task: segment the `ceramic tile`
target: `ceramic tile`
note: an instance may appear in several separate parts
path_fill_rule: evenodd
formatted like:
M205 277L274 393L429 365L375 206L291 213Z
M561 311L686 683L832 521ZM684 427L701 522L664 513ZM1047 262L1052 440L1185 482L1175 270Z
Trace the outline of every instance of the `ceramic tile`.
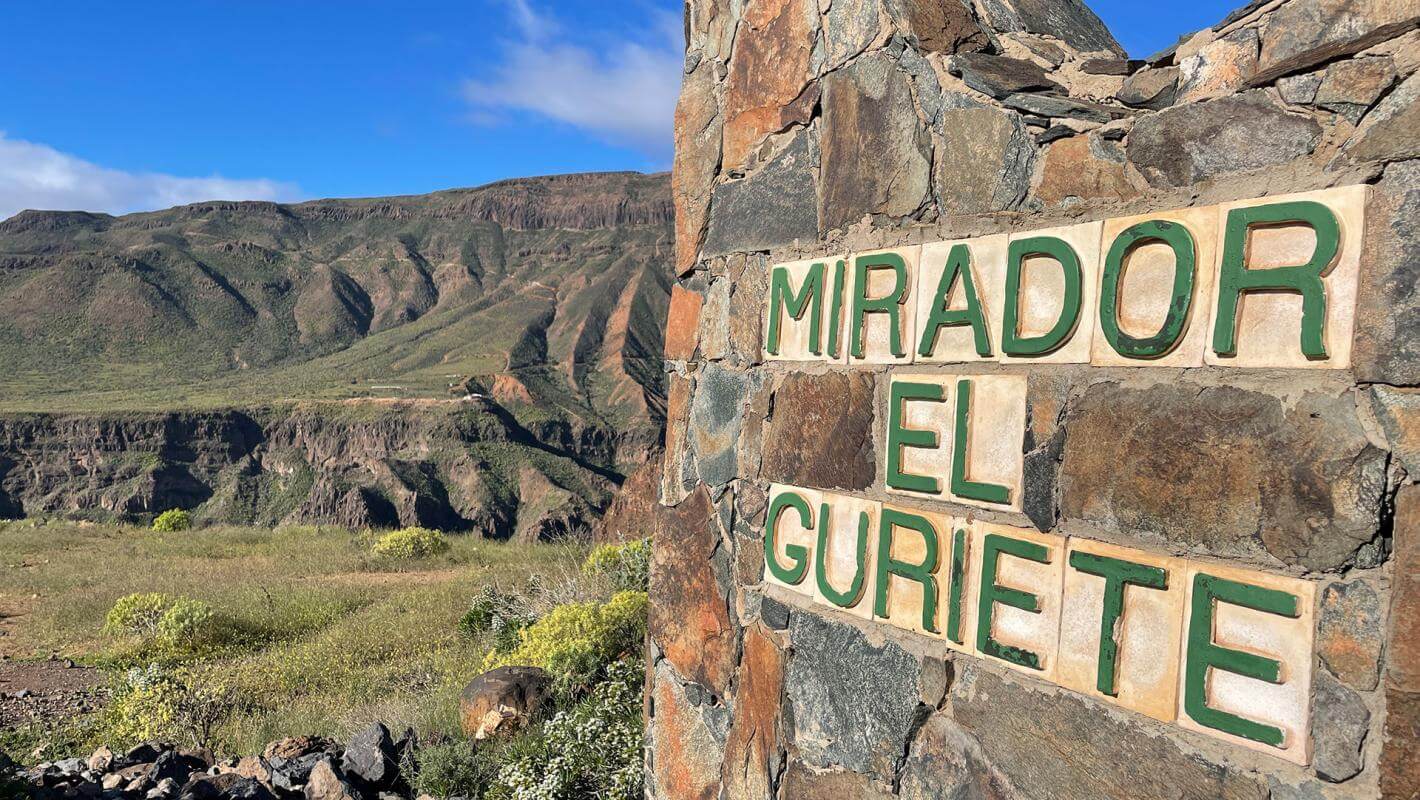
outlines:
M1008 236L1003 234L975 239L933 243L922 246L915 314L916 344L920 346L924 338L930 336L928 354L917 353L917 363L944 363L996 361L999 357L1002 292L1004 288L1004 273ZM933 312L941 303L938 297L939 287L946 290L946 309L962 312L968 308L966 283L962 275L968 275L977 298L981 322L985 328L987 355L978 354L975 330L969 325L934 326L931 334L925 330ZM949 286L940 287L949 260L964 252L970 261Z
M850 291L845 298L845 317L848 363L909 363L913 360L916 343L914 334L915 302L918 263L921 246L907 247L854 255L849 265ZM863 347L861 355L853 355L853 346L859 333L855 328L855 298L861 296L873 301L896 297L895 315L886 311L870 311L864 314L861 335ZM880 265L883 256L900 258L905 270L900 283L895 269ZM892 344L894 315L901 355L894 354ZM866 286L859 286L859 265L870 265L863 272L866 277Z
M949 518L942 530L942 637L949 650L976 655L975 626L977 611L977 589L980 577L979 542L975 529L975 523L965 518ZM955 630L952 625L952 613L955 605L958 617ZM960 541L960 558L955 557L958 540Z
M915 577L890 572L875 586L875 591L886 595L886 614L878 614L875 607L874 617L880 621L914 632L936 637L941 635L945 609L942 574L950 554L947 533L951 526L951 520L943 515L884 503L881 510L880 536L891 537L888 547L892 561L919 568L936 592L936 608L929 613L928 625L924 625L923 605L926 594L923 583ZM878 564L879 573L885 571L889 564L880 558Z
M769 493L769 506L772 511L779 495L797 495L808 508L810 525L804 527L799 511L793 506L786 506L773 521L766 516L766 561L764 579L766 583L781 586L810 597L815 593L813 554L817 537L817 524L823 499L822 492L797 487L773 484ZM787 549L794 546L803 547L802 570L797 581L788 582L775 575L767 562L771 556L777 559L777 563L787 572L799 572L800 568ZM773 538L773 553L768 552L769 540Z
M1029 239L1057 239L1069 244L1079 258L1081 274L1079 313L1074 325L1056 347L1038 355L1013 355L1006 352L1005 325L1013 299L1006 291L1007 268L1000 276L1003 317L999 330L1003 339L1001 361L1009 363L1086 363L1090 361L1092 339L1097 322L1097 300L1102 222L1097 222L1025 232L1011 235L1010 244ZM1017 317L1016 332L1021 339L1040 337L1054 330L1065 309L1065 273L1056 257L1032 254L1024 259L1021 267L1019 292L1015 300Z
M1303 765L1310 760L1309 714L1314 627L1314 584L1303 580L1190 561L1187 567L1187 579L1182 664L1180 676L1178 723L1184 727ZM1267 597L1295 598L1295 616L1256 610L1217 598L1202 610L1212 609L1212 632L1200 627L1203 642L1277 663L1280 682L1276 684L1213 667L1206 672L1203 693L1208 708L1282 732L1280 747L1225 732L1196 718L1189 711L1189 660L1206 657L1205 649L1189 646L1194 628L1208 622L1194 613L1195 596L1200 596L1199 574L1269 591Z
M1113 219L1104 222L1101 249L1101 278L1100 299L1095 308L1097 328L1092 343L1092 364L1104 366L1196 367L1202 365L1208 337L1215 283L1218 207L1205 207ZM1111 249L1121 233L1139 224L1153 221L1170 223L1188 233L1193 243L1194 263L1191 299L1174 346L1160 357L1124 356L1111 345L1103 330L1104 298L1103 271ZM1122 267L1116 290L1117 324L1121 334L1143 340L1159 335L1168 317L1176 279L1176 256L1170 245L1157 239L1140 239L1138 244L1124 250Z
M981 655L1046 680L1053 680L1056 672L1065 547L1064 537L978 521L975 526L977 559L980 563L977 587L976 650ZM1035 611L1023 609L1002 600L1000 589L1026 593L1034 597ZM1008 548L1019 547L1030 548L1029 558L1003 551L999 552L994 575L985 560L993 548L993 540ZM1034 666L1023 663L1027 659L1035 661ZM1030 598L1019 596L1019 601L1028 602ZM994 603L990 598L992 593L998 597ZM1043 561L1033 560L1038 555Z
M1228 366L1340 369L1349 368L1355 320L1357 283L1364 230L1365 185L1251 200L1222 205L1219 209L1218 261L1221 265L1228 214L1232 210L1291 201L1315 201L1327 207L1336 215L1340 237L1338 252L1329 270L1322 276L1327 300L1323 340L1327 358L1307 358L1302 348L1303 297L1291 292L1254 292L1241 296L1236 321L1236 355L1220 356L1214 350L1211 339L1218 320L1220 303L1217 291L1211 304L1210 343L1205 355L1206 364ZM1248 239L1246 267L1250 272L1304 264L1312 257L1316 246L1315 230L1305 224L1254 227Z
M822 604L865 619L871 619L874 595L876 555L879 531L880 502L823 492L816 521L820 533L826 531L824 548L815 550L814 598ZM821 555L824 563L824 577L830 591L844 595L837 600L847 603L846 607L830 599L818 577L817 562ZM861 518L867 518L861 560L859 556L859 526ZM851 591L856 581L859 587L856 595Z
M952 486L949 477L946 483L948 494L955 501L987 508L1017 511L1021 510L1023 455L1027 398L1027 378L1023 375L973 375L953 379L951 400L953 425L957 408L962 401L962 381L967 381L970 387L963 477L968 481L1003 488L1006 493L1006 502L981 499L981 490L972 491ZM949 443L949 455L954 451L954 437Z
M1186 561L1094 541L1070 538L1065 570L1057 681L1068 688L1110 702L1163 721L1175 719L1186 581ZM1115 645L1113 676L1105 675L1109 693L1100 691L1100 647L1107 581L1100 573L1117 567L1113 563L1093 561L1095 556L1145 567L1145 571L1123 579L1122 612L1109 633ZM1157 579L1163 588L1148 585Z
M766 283L764 313L764 358L768 361L800 361L842 363L846 357L847 343L843 335L847 313L846 299L850 273L846 260L840 256L819 258L770 266L770 280ZM816 354L811 339L814 305L809 295L804 297L805 304L800 317L795 318L785 305L803 291L811 273L821 271L823 291L818 307L819 337ZM788 294L784 295L785 304L775 303L774 283L779 274L787 281ZM770 352L772 320L777 315L779 323L777 354ZM843 283L838 285L838 264L843 264ZM835 309L838 323L835 328Z
M903 437L904 444L898 448L900 462L899 471L906 477L895 480L887 475L886 489L889 493L935 499L946 499L949 484L954 418L955 377L947 375L896 373L890 377L887 399L885 430L891 427L893 385L910 384L934 389L941 399L920 399L914 395L901 400L901 424L906 433ZM884 466L885 470L893 457L890 433L884 433ZM924 432L935 436L935 446L927 446L926 439L919 442L912 441ZM930 479L935 482L930 490L921 479ZM920 488L907 488L916 481ZM912 385L908 390L921 391Z

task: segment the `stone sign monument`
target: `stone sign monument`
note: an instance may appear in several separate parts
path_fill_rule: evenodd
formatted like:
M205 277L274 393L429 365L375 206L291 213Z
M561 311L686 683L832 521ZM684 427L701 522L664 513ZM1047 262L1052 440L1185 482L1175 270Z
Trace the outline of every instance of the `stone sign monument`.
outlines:
M665 343L670 383L665 468L652 572L648 785L653 798L1420 798L1420 388L1420 4L1398 0L1264 0L1144 61L1131 61L1079 0L690 0L675 171L678 276Z

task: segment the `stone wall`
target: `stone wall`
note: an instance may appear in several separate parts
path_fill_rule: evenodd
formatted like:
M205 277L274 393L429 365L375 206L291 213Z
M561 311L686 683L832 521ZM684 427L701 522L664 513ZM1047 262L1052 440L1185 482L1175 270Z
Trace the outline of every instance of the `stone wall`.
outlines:
M1420 7L1404 0L1259 0L1143 62L1128 59L1104 26L1076 0L687 0L685 78L676 118L677 274L667 331L668 428L652 579L647 794L657 798L1401 798L1420 796L1420 246ZM960 528L970 549L992 532L1042 544L1063 582L1064 604L1038 591L1036 617L1053 623L1042 659L1065 658L1072 579L1065 552L1111 553L1170 567L1176 627L1200 618L1181 611L1196 572L1279 589L1299 603L1284 629L1219 622L1214 638L1273 630L1248 644L1283 664L1276 683L1302 694L1251 716L1294 715L1281 747L1221 734L1179 709L1175 687L1113 698L1069 678L1064 668L1028 668L969 637L955 643L926 619L906 625L894 598L875 609L873 586L851 603L827 602L814 584L811 541L781 524L765 539L770 498L787 493L880 517L891 507L941 522L932 586L952 597L951 534ZM913 352L927 306L898 297L909 345L895 358L876 315L860 356L844 352L854 326L823 316L845 342L805 344L805 315L782 317L778 354L765 345L775 267L844 261L850 277L861 253L895 252L915 277L942 263L940 242L965 242L975 258L989 260L994 235L1089 230L1097 247L1135 215L1164 216L1195 233L1200 277L1183 345L1143 367L1106 349L1092 319L1101 255L1093 256L1076 350L1037 357ZM1289 324L1277 347L1227 355L1210 339L1223 226L1235 204L1319 191L1343 229L1342 253L1327 275L1326 357L1306 357L1295 346L1301 303L1249 295L1240 340ZM949 393L961 377L973 383L979 413L1021 404L981 447L1010 461L1007 502L895 488L886 454L905 445L889 410L898 381L940 382ZM785 543L805 548L808 581L781 580L765 559L795 560ZM999 283L982 281L992 336L1003 333ZM945 460L916 466L947 481ZM1208 702L1226 702L1215 669ZM1161 647L1188 648L1176 628ZM1022 389L988 393L992 379Z

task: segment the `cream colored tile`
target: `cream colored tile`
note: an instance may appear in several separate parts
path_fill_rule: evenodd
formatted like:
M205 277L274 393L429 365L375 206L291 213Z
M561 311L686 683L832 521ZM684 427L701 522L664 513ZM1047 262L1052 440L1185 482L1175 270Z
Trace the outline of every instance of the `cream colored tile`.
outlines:
M1204 361L1211 365L1264 368L1269 367L1335 369L1349 368L1355 322L1357 284L1364 229L1365 186L1347 187L1225 204L1219 208L1218 260L1221 265L1229 211L1285 202L1306 201L1322 203L1336 216L1339 229L1339 250L1323 279L1326 307L1323 343L1327 358L1309 358L1302 349L1303 297L1292 292L1253 292L1242 295L1236 317L1236 355L1226 356L1215 353L1212 339L1219 319L1220 297L1216 291L1211 306L1209 342ZM1314 229L1304 224L1255 226L1248 237L1246 268L1250 271L1301 265L1312 257L1317 241ZM1215 285L1221 288L1224 282L1221 273Z
M845 317L848 363L912 363L917 342L914 337L915 297L920 246L914 246L854 255L849 262L850 290L845 299ZM895 314L883 310L869 311L862 316L861 336L862 344L861 354L854 355L854 346L860 334L855 325L857 300L860 296L871 302L896 297ZM897 332L900 355L893 352L892 342L894 328ZM898 259L902 262L903 274L899 276L896 269L888 265ZM859 266L864 266L865 285L860 286Z
M777 484L772 484L769 493L769 510L765 523L765 562L764 579L766 583L781 586L802 594L812 597L815 591L813 554L817 538L817 523L823 498L821 493L814 490ZM771 558L788 575L792 574L793 580L775 574L770 562ZM779 503L780 498L789 498L785 503Z
M1097 326L1092 345L1092 364L1105 366L1201 367L1208 342L1211 305L1214 299L1218 213L1217 207L1205 207L1105 220L1101 247L1099 300L1095 308ZM1112 249L1121 233L1137 225L1158 221L1171 227L1163 232L1164 236L1186 231L1193 244L1192 290L1187 311L1180 315L1182 328L1172 348L1161 356L1149 357L1120 354L1109 342L1104 328L1105 302L1104 271ZM1169 317L1178 268L1176 256L1169 244L1157 238L1147 238L1148 230L1143 237L1120 242L1122 266L1115 294L1117 327L1122 334L1143 341L1160 335Z
M915 316L917 363L945 363L998 361L1002 293L1004 289L1004 269L1008 236L1003 234L975 239L933 243L922 246ZM925 329L935 309L942 305L953 311L963 312L969 310L966 276L977 297L978 320L985 330L986 355L981 355L977 350L976 332L972 325L934 326L930 332ZM942 288L941 283L949 260L964 253L969 261L950 285ZM925 338L928 354L920 352ZM945 304L939 296L939 289L945 292Z
M975 523L977 559L981 561L977 590L976 647L978 654L1046 680L1053 680L1056 673L1065 551L1064 537L979 521ZM994 550L997 554L994 571L987 562ZM1028 603L1034 605L1034 610L1017 607ZM1009 551L1020 549L1024 556Z
M1172 721L1176 715L1180 647L1187 578L1185 560L1077 538L1070 538L1065 570L1057 681L1067 688L1111 702L1163 721ZM1114 643L1112 678L1107 671L1104 681L1111 689L1108 693L1100 691L1102 621L1104 617L1107 579L1098 573L1119 569L1117 564L1093 561L1091 556L1129 563L1131 570L1143 570L1127 576L1114 572L1116 585L1122 585L1122 613L1111 623L1109 636ZM1148 585L1157 579L1163 588Z
M954 430L954 395L956 380L954 375L895 373L890 376L887 403L884 441L885 451L884 457L886 489L889 493L935 499L946 499L950 478L952 437ZM898 400L901 434L893 432L893 399L896 394L895 385L908 395ZM921 394L933 391L940 399L924 399ZM891 470L895 462L902 477L894 477Z
M956 459L955 423L957 410L966 409L967 430L962 477L973 485L953 485L949 477L945 484L951 499L967 504L996 509L1017 511L1021 510L1023 453L1027 397L1027 378L1023 375L976 375L955 377L952 386L952 434L948 438L950 458ZM982 497L1001 490L1005 492L1005 503ZM967 405L962 407L964 382L970 387L966 394Z
M1026 255L1021 265L1018 297L1013 298L1007 290L1010 257L1002 276L1003 318L1001 325L1001 360L1005 362L1064 363L1089 363L1097 316L1097 298L1102 222L1091 222L1077 225L1012 234L1008 248L1029 239L1057 239L1069 245L1078 258L1080 270L1080 303L1074 324L1057 346L1044 353L1032 355L1009 353L1010 345L1005 331L1014 301L1017 318L1015 327L1017 336L1024 340L1041 337L1053 331L1062 318L1066 318L1065 271L1060 261L1053 257L1044 255Z
M939 638L943 629L945 601L941 576L949 553L946 533L952 521L943 515L887 504L881 507L880 535L887 538L886 546L890 559L883 559L880 551L877 566L879 577L875 590L882 597L881 614L877 602L874 608L874 618L903 629ZM924 605L930 597L933 604L927 608L924 622Z
M815 547L814 598L822 604L865 619L871 619L874 595L876 558L881 504L874 501L823 492L816 520L822 546ZM820 559L823 565L821 576L818 565ZM839 595L831 599L829 593Z
M846 298L851 271L844 257L825 257L770 266L764 309L764 358L768 361L825 362L842 363L846 360L847 342L843 335L847 313ZM807 291L806 284L812 273L822 274L822 292L816 307L810 293L803 296L805 304L798 319L787 308L792 299ZM782 277L788 290L781 295L783 302L776 303L775 281ZM772 325L776 316L778 320L778 353L771 352L771 345L774 341ZM820 328L816 349L812 337L813 322L816 316Z
M980 578L979 542L975 529L975 523L965 518L951 518L942 530L942 583L943 588L942 635L947 647L958 652L976 655L975 626L977 611L977 590Z
M1187 567L1188 576L1180 682L1178 723L1184 727L1303 765L1310 760L1309 715L1314 625L1314 585L1309 581L1190 561ZM1279 747L1227 732L1228 722L1200 720L1190 710L1190 667L1203 678L1198 698L1209 708L1235 719L1281 732L1282 741ZM1253 609L1224 598L1199 603L1204 588L1210 582L1232 592L1239 585L1254 593L1260 590L1269 601L1282 601L1283 614ZM1225 658L1240 652L1247 659L1277 665L1278 684L1215 667L1205 669L1211 653ZM1206 627L1210 611L1212 616L1211 631ZM1206 576L1201 586L1199 576Z

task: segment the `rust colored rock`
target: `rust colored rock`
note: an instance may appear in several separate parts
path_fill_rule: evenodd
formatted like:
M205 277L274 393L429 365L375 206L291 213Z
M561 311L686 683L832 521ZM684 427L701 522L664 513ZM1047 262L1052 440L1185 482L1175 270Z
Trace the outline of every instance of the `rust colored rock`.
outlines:
M459 707L461 726L465 734L477 741L517 732L539 714L551 696L552 682L548 673L538 667L506 666L482 674L469 683L461 693Z
M269 743L262 752L262 758L269 760L275 758L290 760L316 752L333 752L338 749L336 743L323 737L315 736L286 737Z
M1388 650L1386 684L1392 689L1420 695L1420 486L1406 485L1397 493L1393 529L1393 576L1390 615L1392 627Z
M1058 203L1072 196L1086 201L1117 201L1137 197L1139 193L1126 177L1124 153L1117 145L1094 135L1079 135L1055 141L1046 150L1041 171L1041 180L1036 192L1040 199L1048 203Z
M664 798L668 800L714 800L719 796L720 783L719 778L724 752L697 707L692 705L674 672L663 664L654 671L654 684L651 692L654 715L650 738L653 751L650 774L652 792L648 796Z
M1386 698L1386 712L1380 762L1380 782L1381 796L1387 800L1413 800L1420 796L1420 693L1388 691Z
M784 130L791 124L807 122L817 98L806 95L811 75L810 62L815 34L816 6L806 0L767 0L749 5L736 38L725 86L725 122L723 134L723 162L728 169L742 166L751 152L767 135Z
M791 761L783 778L782 796L799 800L845 800L849 798L856 800L892 800L894 796L889 787L873 783L868 777L859 773L835 770L816 772L797 761Z
M632 472L622 484L616 496L593 530L592 540L599 543L624 543L649 537L654 533L658 502L658 495L663 465L662 454L657 454Z
M672 177L672 198L675 209L676 275L684 275L694 268L706 225L711 193L720 162L723 121L719 111L713 65L706 63L684 78L675 114L675 154Z
M919 50L945 54L980 51L990 48L990 39L964 4L939 0L900 0L889 9L899 16L899 22L910 41L914 41Z
M1091 387L1066 417L1067 435L1060 475L1061 513L1066 519L1107 529L1151 547L1197 548L1215 557L1249 561L1265 567L1280 563L1332 571L1352 562L1376 536L1385 481L1385 454L1370 444L1358 418L1351 394L1308 393L1286 403L1279 397L1232 387L1199 387L1175 382L1138 389L1102 382Z
M876 477L876 462L872 432L874 420L874 377L867 373L832 372L819 375L796 373L787 376L773 395L773 410L765 437L763 476L772 481L825 489L865 490Z
M699 293L676 285L672 286L665 338L665 357L670 360L689 361L695 354L701 309L703 304L703 296Z
M736 631L730 617L728 592L718 579L714 559L720 548L720 537L716 520L716 510L705 487L701 485L678 506L661 511L651 566L649 625L652 637L670 664L681 674L721 695L727 691L737 656Z
M1359 580L1348 583L1336 582L1322 590L1316 637L1316 649L1324 664L1341 681L1354 688L1369 691L1376 687L1379 675L1379 662L1384 634L1381 598L1369 581Z
M685 497L687 481L685 471L688 467L693 468L693 464L687 464L687 428L689 416L692 380L674 373L667 377L668 384L664 449L665 468L662 475L660 495L660 502L664 504L677 504Z
M780 718L783 684L784 656L771 639L757 627L746 628L737 689L735 711L727 741L722 775L726 800L756 800L772 796L772 779L778 772L778 752L781 746Z
M1358 285L1358 309L1384 309L1385 313L1371 314L1366 324L1357 326L1353 355L1354 370L1358 380L1397 385L1420 385L1420 341L1413 333L1420 328L1420 295L1414 290L1420 278L1420 161L1408 161L1387 165L1382 179L1370 189L1366 211L1367 236L1362 255L1363 270ZM1409 81L1420 93L1420 72ZM1402 91L1402 87L1392 91L1382 105ZM1414 141L1413 126L1410 134L1401 134L1405 141Z
M1394 457L1406 471L1412 479L1420 479L1420 389L1401 389L1378 385L1371 388L1371 405Z

